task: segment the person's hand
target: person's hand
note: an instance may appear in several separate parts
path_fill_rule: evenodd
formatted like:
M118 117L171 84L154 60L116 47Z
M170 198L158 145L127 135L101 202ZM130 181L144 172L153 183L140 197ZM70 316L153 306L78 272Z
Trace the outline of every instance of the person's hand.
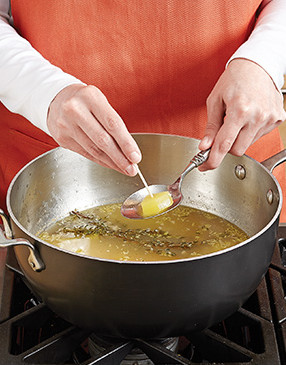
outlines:
M139 163L141 159L141 153L136 143L128 131L123 121L114 109L111 107L106 98L100 90L93 86L87 86L78 84L68 86L58 93L50 105L47 121L48 128L52 136L59 145L76 152L106 167L112 168L123 173L134 177L138 173L135 164Z
M225 155L229 152L234 155L239 156L243 155L249 146L261 137L277 127L282 121L286 119L286 114L283 108L283 102L281 94L278 91L269 75L259 66L253 62L243 59L234 59L230 63L219 79L207 100L207 107L208 119L204 137L199 145L199 149L202 150L212 147L208 160L204 164L200 166L199 170L204 171L218 167Z

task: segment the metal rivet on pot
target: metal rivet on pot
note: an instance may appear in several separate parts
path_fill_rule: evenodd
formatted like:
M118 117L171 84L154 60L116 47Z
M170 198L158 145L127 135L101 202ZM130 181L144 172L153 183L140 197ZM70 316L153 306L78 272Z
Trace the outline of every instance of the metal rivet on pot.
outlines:
M273 202L273 196L274 198L273 193L273 192L270 188L267 192L266 197L269 204L272 204Z
M241 165L237 165L235 168L235 174L238 179L243 180L246 176L246 172L245 168Z

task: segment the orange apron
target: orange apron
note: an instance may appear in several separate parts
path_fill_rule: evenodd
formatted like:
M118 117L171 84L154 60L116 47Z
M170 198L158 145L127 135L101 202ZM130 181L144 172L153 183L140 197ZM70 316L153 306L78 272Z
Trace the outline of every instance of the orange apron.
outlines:
M226 62L236 49L246 40L254 26L255 16L261 0L163 0L128 0L124 1L108 0L82 0L78 1L64 0L11 0L15 28L25 38L49 61L88 84L96 85L107 97L111 104L123 118L130 132L152 132L174 134L202 138L207 120L205 102L207 97L224 69ZM0 206L4 206L4 198L9 183L16 172L30 160L40 154L56 146L53 140L23 118L8 111L2 106L0 110L1 125L0 146ZM283 149L277 128L249 149L249 154L260 161ZM285 185L281 173L284 169L277 168L274 173L280 174L280 183Z

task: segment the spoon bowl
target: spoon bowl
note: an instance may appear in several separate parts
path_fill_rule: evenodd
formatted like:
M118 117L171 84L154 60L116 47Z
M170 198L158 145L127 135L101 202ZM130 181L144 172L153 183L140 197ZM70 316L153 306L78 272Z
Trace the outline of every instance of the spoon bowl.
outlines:
M160 192L169 191L172 197L173 203L168 209L163 211L158 214L150 216L144 217L139 214L139 207L144 198L149 195L147 188L143 188L137 191L128 197L124 202L121 207L121 211L122 215L128 218L135 219L146 219L156 217L165 213L173 209L178 206L182 202L183 196L180 189L176 188L175 183L171 185L149 185L148 187L150 191L153 195Z
M204 151L200 151L197 155L195 155L192 159L189 164L182 173L179 177L173 184L169 185L152 185L148 186L148 190L146 187L139 190L130 195L123 203L121 207L121 214L127 218L134 219L146 219L156 217L166 213L172 210L181 204L183 197L181 190L181 186L184 178L187 174L195 168L199 166L207 160L210 152L210 148ZM162 192L167 191L172 195L173 204L166 209L157 214L150 216L143 217L140 213L139 207L142 202L146 196L150 195L149 190L153 195Z

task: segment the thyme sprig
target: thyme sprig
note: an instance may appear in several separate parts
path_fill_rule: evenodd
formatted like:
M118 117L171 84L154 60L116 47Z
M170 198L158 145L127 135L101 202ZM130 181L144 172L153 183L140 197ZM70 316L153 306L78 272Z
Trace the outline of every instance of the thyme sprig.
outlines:
M190 248L194 242L187 242L178 238L174 240L174 236L170 242L171 236L168 232L158 229L150 230L152 229L128 229L124 230L119 227L108 225L108 223L101 218L94 216L85 215L77 211L71 211L70 215L79 219L78 225L74 221L71 227L66 226L61 228L61 231L65 233L73 233L77 237L82 237L96 234L104 236L113 236L129 241L135 241L148 249L155 248L160 252L167 249L166 255L174 255L174 253L170 252L170 248Z

